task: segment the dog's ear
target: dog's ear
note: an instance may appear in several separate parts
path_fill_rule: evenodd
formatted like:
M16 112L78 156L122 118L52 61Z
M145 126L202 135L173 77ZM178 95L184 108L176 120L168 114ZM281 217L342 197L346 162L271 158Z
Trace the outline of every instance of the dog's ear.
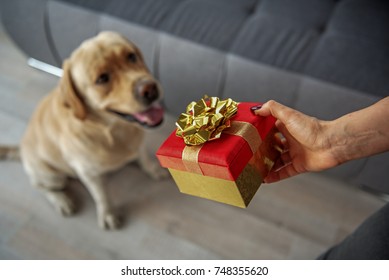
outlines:
M84 120L86 116L86 109L82 99L78 93L74 85L70 70L71 64L69 60L65 60L63 64L63 73L60 82L60 93L65 106L70 108L73 112L76 118L81 119L79 120Z

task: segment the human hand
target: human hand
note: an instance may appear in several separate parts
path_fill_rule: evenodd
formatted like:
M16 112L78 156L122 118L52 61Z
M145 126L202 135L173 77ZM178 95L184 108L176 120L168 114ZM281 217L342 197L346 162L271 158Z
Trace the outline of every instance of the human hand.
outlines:
M276 182L305 172L314 171L320 171L338 165L339 163L331 151L331 136L328 127L330 122L323 121L306 115L272 100L264 104L261 109L254 111L256 115L265 116L273 115L277 120L275 125L284 137L282 141L283 151L279 160L275 165L272 170L264 180L267 183Z

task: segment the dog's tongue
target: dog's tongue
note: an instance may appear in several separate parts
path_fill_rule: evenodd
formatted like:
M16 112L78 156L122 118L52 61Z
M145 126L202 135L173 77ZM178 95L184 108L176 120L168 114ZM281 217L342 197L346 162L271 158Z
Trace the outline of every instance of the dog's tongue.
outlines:
M161 123L163 119L164 111L164 110L161 105L157 104L153 104L150 108L143 112L139 113L137 113L133 115L139 122L147 124L149 126L155 126Z

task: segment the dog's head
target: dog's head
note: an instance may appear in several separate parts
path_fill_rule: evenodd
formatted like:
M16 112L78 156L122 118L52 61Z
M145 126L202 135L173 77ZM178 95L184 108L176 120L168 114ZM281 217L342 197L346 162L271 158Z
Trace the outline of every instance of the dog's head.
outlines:
M159 125L163 119L163 110L159 102L162 96L161 88L159 84L150 73L146 66L141 53L137 47L122 36L113 32L102 32L97 36L84 42L81 46L72 53L71 57L64 62L63 69L63 75L60 82L60 88L64 103L78 119L85 119L89 113L96 113L123 118L129 121L134 121L146 126L153 127Z

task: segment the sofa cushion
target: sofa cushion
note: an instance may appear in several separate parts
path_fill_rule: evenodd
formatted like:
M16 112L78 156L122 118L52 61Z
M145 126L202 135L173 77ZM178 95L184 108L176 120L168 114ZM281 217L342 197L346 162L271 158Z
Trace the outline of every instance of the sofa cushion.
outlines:
M166 32L179 37L190 40L203 45L225 51L229 51L230 47L235 40L240 30L249 16L254 10L257 1L250 1L252 4L251 8L247 4L248 1L224 1L218 0L214 1L199 0L195 1L184 1L174 9L170 16L166 21L162 29Z
M381 97L387 95L389 88L387 81L389 74L389 33L386 28L389 24L389 2L384 0L297 0L293 1L277 0L166 0L128 0L56 0L124 20L128 23L153 29L209 48L213 48L257 62L278 68L299 73L342 86L369 93Z
M389 34L388 30L389 22L389 2L377 0L373 1L363 0L349 0L345 1L340 1L333 13L326 30L318 43L304 72L309 75L329 82L373 94L379 97L383 97L388 95L389 89L388 76L389 78Z

